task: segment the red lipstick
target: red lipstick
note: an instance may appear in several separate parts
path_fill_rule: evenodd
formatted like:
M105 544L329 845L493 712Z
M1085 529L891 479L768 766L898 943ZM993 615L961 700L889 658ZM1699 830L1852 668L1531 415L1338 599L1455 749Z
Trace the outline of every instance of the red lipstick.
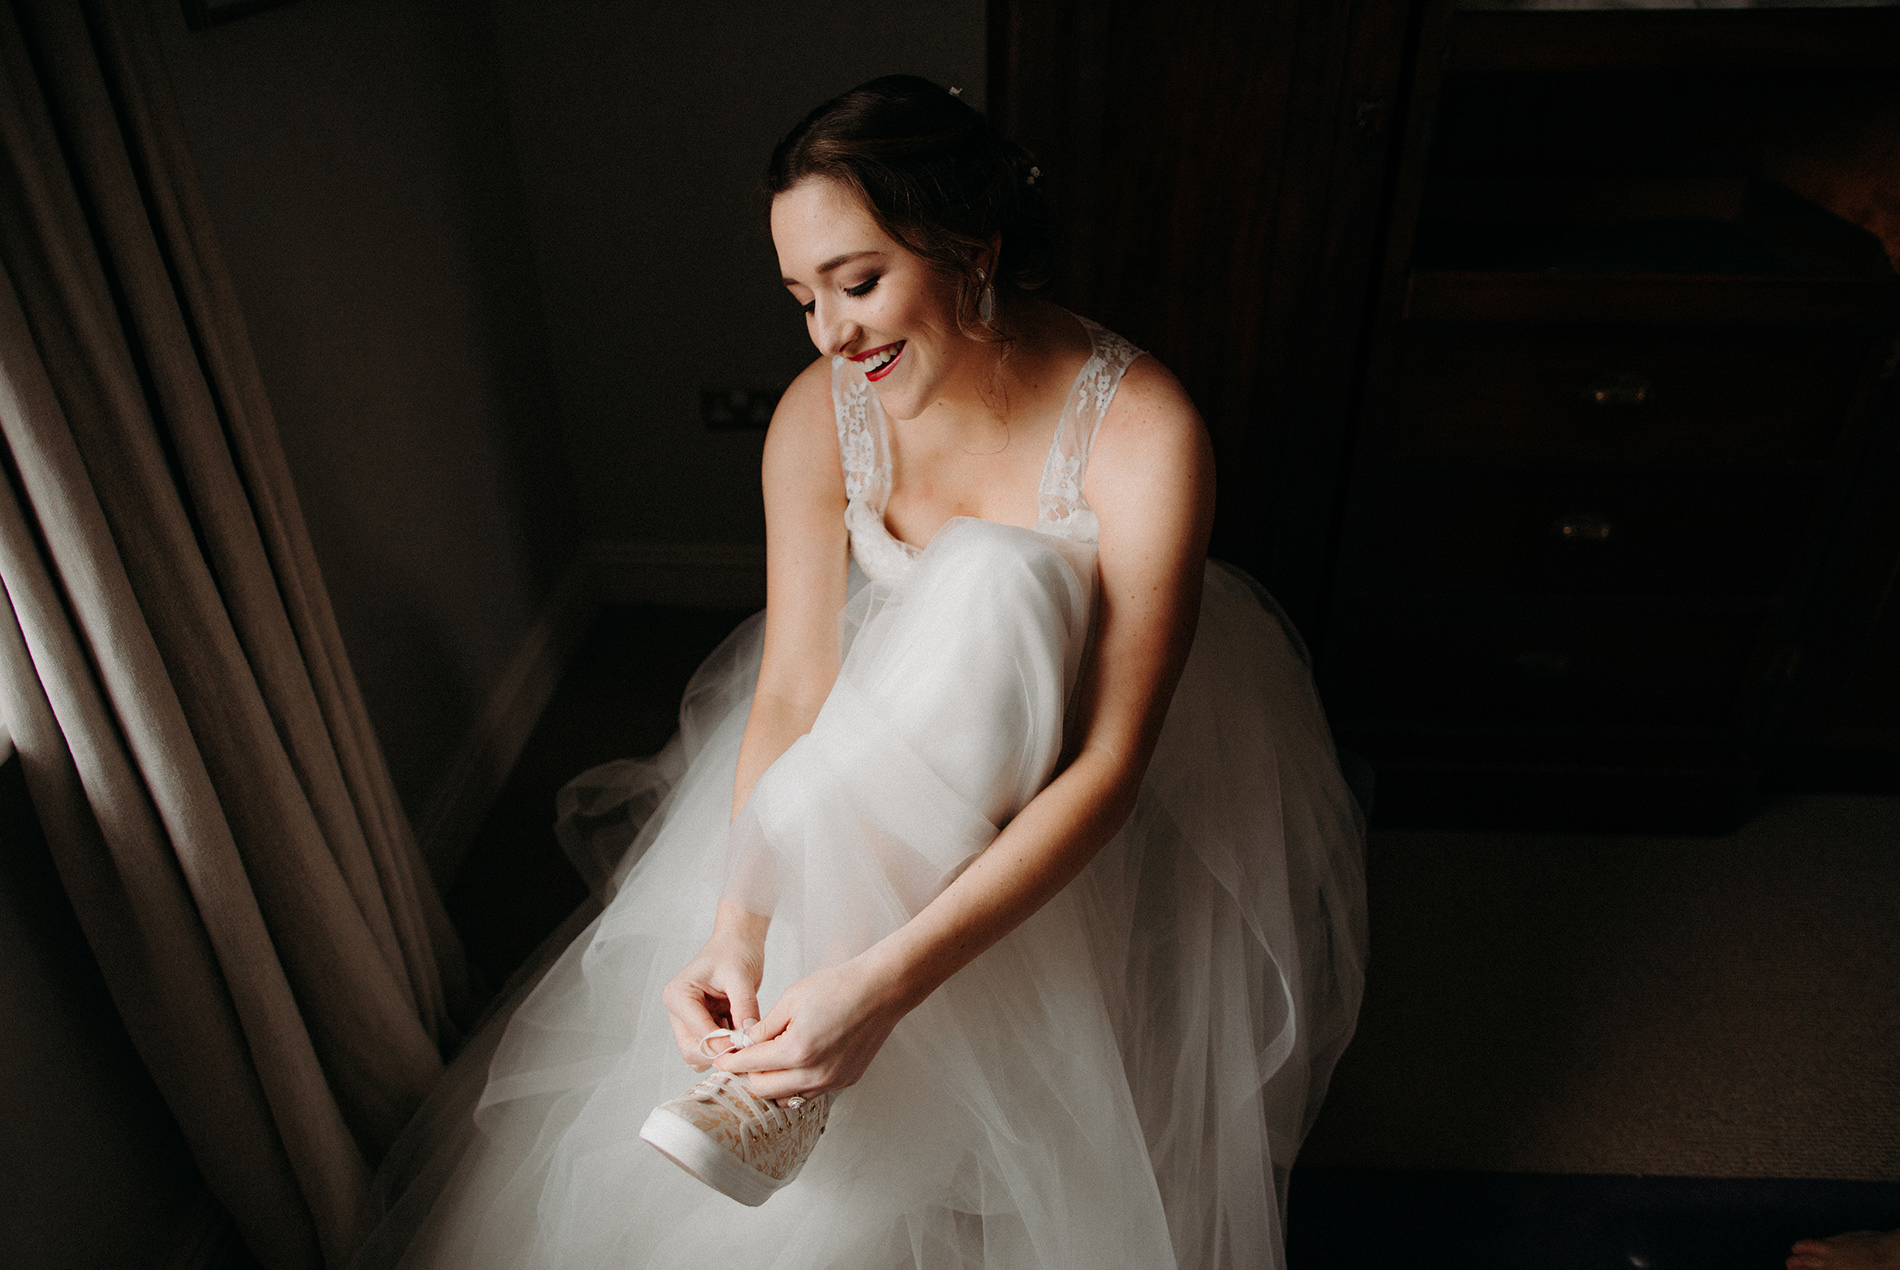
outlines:
M874 363L874 368L865 371L867 381L876 382L886 376L897 363L901 356L905 342L900 340L852 357L851 360L859 364Z

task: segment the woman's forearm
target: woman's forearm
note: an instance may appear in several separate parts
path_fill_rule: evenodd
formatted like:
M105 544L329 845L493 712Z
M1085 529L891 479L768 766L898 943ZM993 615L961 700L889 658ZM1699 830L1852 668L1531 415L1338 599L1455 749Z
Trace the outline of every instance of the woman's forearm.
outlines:
M717 907L714 929L715 936L736 939L748 948L762 949L769 929L770 915L758 914L733 901L721 900Z
M1070 882L1118 829L1130 813L1145 764L1107 750L1084 750L1058 778L1033 799L951 885L904 925L866 953L866 964L902 1010L912 1009L952 975L1034 913Z
M956 880L907 923L859 956L819 970L790 985L764 1018L754 1045L722 1055L715 1064L726 1071L746 1073L754 1091L769 1099L841 1089L859 1080L898 1022L958 970L1032 914L1075 877L1131 811L1142 765L1086 748L1069 768L1030 802Z
M755 696L742 740L735 777L731 816L736 818L762 775L799 738L810 730L822 702L798 702L762 691Z
M798 738L808 732L818 710L762 691L755 696L742 740L735 778L731 817L736 819L762 775ZM755 912L735 900L721 899L715 920L715 935L733 937L762 949L771 915Z

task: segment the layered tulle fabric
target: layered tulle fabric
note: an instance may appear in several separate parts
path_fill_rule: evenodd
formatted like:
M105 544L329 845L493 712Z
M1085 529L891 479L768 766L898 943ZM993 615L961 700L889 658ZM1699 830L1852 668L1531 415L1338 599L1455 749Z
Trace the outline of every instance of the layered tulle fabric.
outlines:
M848 645L836 683L813 726L765 773L731 828L727 897L798 932L797 974L849 958L892 931L934 898L1052 777L1062 744L1064 715L1087 637L1095 573L1095 549L1079 542L969 518L951 520L894 586L862 586L841 617Z
M659 992L707 936L715 903L729 890L774 913L762 1004L801 974L859 950L927 903L1049 778L1061 747L1063 714L1087 636L1094 572L1092 547L1028 530L958 519L945 528L898 581L858 586L843 622L844 671L816 726L771 769L729 834L730 789L759 654L760 623L743 625L703 667L686 696L680 737L656 762L599 768L565 794L565 835L602 880L605 912L561 955L505 1025L468 1131L457 1131L454 1104L478 1087L467 1075L392 1164L409 1184L362 1263L452 1267L1166 1267L1278 1266L1283 1179L1357 1013L1364 956L1361 832L1297 644L1240 576L1209 566L1197 638L1133 816L1072 887L957 975L900 1024L862 1082L838 1097L828 1130L800 1179L757 1210L718 1197L637 1139L646 1112L692 1080L674 1047Z
M685 695L679 736L655 759L607 764L562 793L558 835L595 891L599 915L581 932L558 931L547 956L510 991L385 1163L360 1267L686 1267L1057 1270L1088 1266L1245 1270L1281 1266L1285 1177L1357 1017L1365 954L1362 822L1342 779L1298 639L1248 578L1210 563L1194 643L1131 818L1068 889L952 978L898 1026L860 1083L837 1097L825 1136L797 1181L754 1210L712 1193L637 1138L648 1110L692 1082L676 1051L659 993L704 941L722 896L771 915L762 1006L800 976L853 955L905 922L942 890L1053 777L1094 610L1097 520L1082 496L1089 448L1137 349L1084 321L1093 348L1058 422L1039 491L1036 530L954 518L920 551L891 537L883 518L892 483L888 422L861 371L836 358L834 392L856 572L840 625L841 673L814 726L772 765L728 824L737 755L759 666L762 622L743 624L702 667Z

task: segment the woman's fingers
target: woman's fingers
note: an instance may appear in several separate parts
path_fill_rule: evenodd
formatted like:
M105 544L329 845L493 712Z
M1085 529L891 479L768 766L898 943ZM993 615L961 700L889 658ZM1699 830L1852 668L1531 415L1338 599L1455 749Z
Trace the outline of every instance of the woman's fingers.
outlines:
M712 1064L699 1052L697 1038L692 1033L688 1026L676 1017L669 1016L677 1047L683 1059L696 1071L706 1071Z
M773 1011L744 1030L753 1043L742 1050L736 1048L721 1058L732 1057L732 1062L721 1062L719 1066L729 1071L760 1071L784 1068L802 1060L788 1052L783 1037L792 1015L790 998L794 995L790 991L775 1004Z
M745 1030L750 1035L754 1034L760 1016L756 995L756 986L746 982L743 976L734 974L717 974L714 978L714 989L722 993L727 1004L728 1016L731 1020L731 1026Z
M750 1034L756 1039L752 1045L720 1056L717 1066L729 1072L746 1074L748 1085L763 1097L778 1098L798 1094L812 1095L840 1083L826 1066L812 1066L813 1055L808 1045L787 1031L792 1019L792 1008L784 997Z
M734 1049L719 1056L718 1066L727 1071L738 1073L752 1073L783 1070L802 1065L806 1057L801 1049L794 1048L787 1038L781 1037L775 1039L758 1042L742 1049Z
M744 1074L748 1087L761 1096L776 1099L797 1095L812 1096L853 1082L840 1079L832 1064L807 1065L812 1057L789 1037L781 1037L721 1055L716 1065L726 1071Z
M802 1069L788 1069L748 1075L746 1079L747 1086L762 1098L782 1099L794 1096L813 1097L827 1089L826 1085L817 1073Z
M812 974L789 987L753 1035L756 1044L720 1056L717 1065L728 1072L745 1073L751 1086L764 1096L779 1097L841 1089L857 1082L886 1040L897 1017L879 998L874 985L855 964L847 962Z
M704 1070L709 1064L699 1048L700 1039L720 1026L711 1011L705 989L684 980L675 980L662 993L677 1045L683 1058L697 1070Z
M699 1071L710 1065L699 1045L710 1033L723 1028L745 1029L758 1018L757 990L761 972L762 949L757 942L717 931L694 959L664 989L662 997L681 1057Z
M791 1020L791 1011L787 997L782 997L771 1012L747 1031L755 1043L774 1039L782 1035Z
M696 1029L699 1037L720 1026L712 1012L712 998L717 992L709 986L695 983L682 977L667 986L662 995L663 1002L670 1016L690 1029Z

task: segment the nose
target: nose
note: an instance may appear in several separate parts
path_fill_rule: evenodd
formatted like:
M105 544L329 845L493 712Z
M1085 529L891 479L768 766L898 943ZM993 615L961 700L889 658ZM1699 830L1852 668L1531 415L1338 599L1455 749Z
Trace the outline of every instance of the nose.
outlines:
M810 329L811 338L820 353L827 356L835 356L841 353L860 332L857 323L837 313L835 307L820 299L815 304Z

